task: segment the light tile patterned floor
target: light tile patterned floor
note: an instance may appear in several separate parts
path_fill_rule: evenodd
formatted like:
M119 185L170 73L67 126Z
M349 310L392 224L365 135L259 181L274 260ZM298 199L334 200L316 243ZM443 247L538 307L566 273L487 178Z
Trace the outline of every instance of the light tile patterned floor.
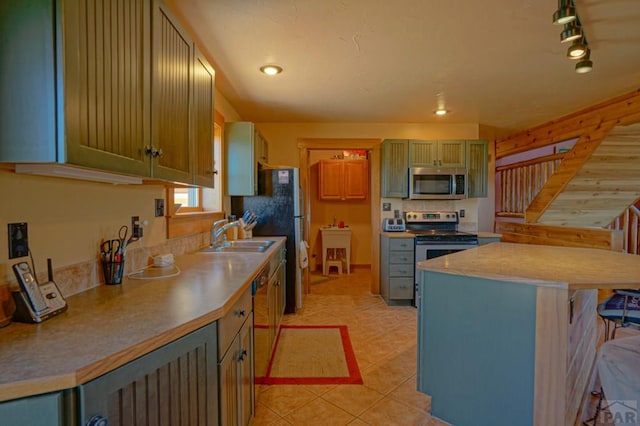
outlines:
M312 273L311 284L312 293L305 298L304 308L294 315L285 315L284 324L347 325L364 383L360 385L305 386L301 385L261 385L256 388L257 409L253 425L395 425L447 425L430 416L430 397L416 391L416 345L417 313L414 307L388 307L381 298L370 293L370 269L354 269L350 275L343 274L339 278L334 272L325 278L318 272Z

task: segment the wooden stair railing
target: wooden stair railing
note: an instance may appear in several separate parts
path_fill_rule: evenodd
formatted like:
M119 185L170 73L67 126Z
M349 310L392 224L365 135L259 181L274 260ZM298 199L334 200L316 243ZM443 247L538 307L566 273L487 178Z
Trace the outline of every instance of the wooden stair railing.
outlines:
M555 171L562 160L564 153L558 153L502 166L496 167L496 182L500 182L499 198L499 210L495 215L505 217L523 217L527 208L535 197Z
M608 229L622 231L623 237L623 250L631 254L640 254L640 201L634 205L631 206L610 225Z

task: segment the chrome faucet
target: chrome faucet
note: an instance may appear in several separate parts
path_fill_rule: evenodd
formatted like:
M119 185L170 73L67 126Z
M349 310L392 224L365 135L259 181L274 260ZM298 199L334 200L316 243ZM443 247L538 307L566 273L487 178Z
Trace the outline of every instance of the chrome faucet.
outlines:
M237 221L230 222L225 218L214 222L212 226L212 230L211 245L214 247L218 247L225 244L224 243L226 240L226 231L233 227L237 227L241 226L241 222L236 220Z

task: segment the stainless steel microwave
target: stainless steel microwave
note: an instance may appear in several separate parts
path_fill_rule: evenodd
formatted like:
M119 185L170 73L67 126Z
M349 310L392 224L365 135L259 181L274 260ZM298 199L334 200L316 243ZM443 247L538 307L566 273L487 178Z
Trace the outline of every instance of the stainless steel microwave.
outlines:
M409 168L409 199L462 199L467 198L467 170L463 168Z

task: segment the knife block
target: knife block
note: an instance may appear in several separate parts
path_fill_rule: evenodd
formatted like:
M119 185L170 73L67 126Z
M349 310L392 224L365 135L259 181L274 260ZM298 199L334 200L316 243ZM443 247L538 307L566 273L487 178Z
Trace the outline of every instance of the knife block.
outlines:
M239 228L238 229L238 237L241 239L251 239L252 237L252 229L246 230L242 227Z

